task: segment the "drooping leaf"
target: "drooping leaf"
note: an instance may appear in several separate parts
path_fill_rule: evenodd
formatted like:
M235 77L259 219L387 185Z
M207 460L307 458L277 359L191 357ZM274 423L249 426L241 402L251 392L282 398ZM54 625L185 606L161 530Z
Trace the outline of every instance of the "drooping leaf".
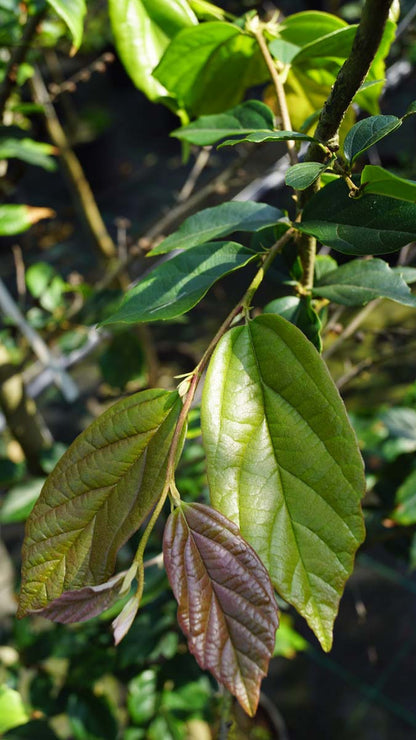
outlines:
M188 113L193 117L205 114L222 112L240 103L247 89L269 79L269 74L255 39L241 30L238 26L231 23L212 21L182 31L174 38L153 74Z
M367 165L363 169L361 175L361 187L365 193L372 193L384 195L389 197L416 203L416 182L408 179L399 177L379 166Z
M38 142L27 137L21 138L17 138L2 136L0 138L0 159L4 159L17 158L30 164L39 166L49 171L54 171L56 168L56 164L51 156L56 153L55 147L47 143Z
M248 714L253 717L257 707L262 677L266 674L269 661L275 645L275 634L278 623L277 605L267 571L253 549L244 541L235 525L224 516L210 507L198 504L182 504L170 515L165 530L163 548L165 565L171 586L178 603L178 621L188 640L188 646L202 668L210 671L238 700Z
M84 588L71 590L63 592L60 596L53 600L46 606L36 611L37 614L55 622L67 624L81 622L91 619L102 613L119 599L121 589L126 572L121 572L114 576L106 582L93 586L85 586Z
M201 420L212 504L238 525L242 534L256 550L265 565L278 592L306 618L325 650L331 649L332 627L346 580L352 570L355 551L363 539L364 531L360 503L364 488L363 466L355 437L342 402L324 363L317 352L296 327L277 315L261 315L245 326L232 329L220 341L209 366L202 399Z
M153 70L157 65L170 42L182 29L192 26L197 23L197 19L186 0L109 0L109 11L116 47L125 68L135 85L146 94L150 100L157 100L168 95L163 85L152 75Z
M78 49L81 43L83 34L83 25L86 12L86 0L47 0L48 3L53 9L62 19L68 27L71 33L75 49Z
M314 162L301 162L303 163L296 164L290 167L286 172L285 181L287 185L292 187L297 190L303 190L309 187L320 175L328 166L328 164L321 164Z
M234 242L208 242L177 255L157 267L136 286L127 292L121 305L117 311L104 321L103 325L119 323L133 323L172 319L184 314L196 305L205 295L211 286L220 278L233 271L241 268L258 257L253 251Z
M416 297L411 292L407 284L400 274L394 272L384 260L374 259L370 260L354 260L339 267L321 277L314 286L313 294L323 297L340 304L350 306L363 305L376 298L387 298L404 305L416 307Z
M399 524L406 526L411 525L416 523L416 470L414 470L405 480L396 492L395 502L396 506L391 516L391 518Z
M164 485L166 461L174 428L180 411L181 403L177 393L160 390L148 390L133 395L118 402L95 421L74 441L50 475L28 520L23 548L22 582L18 614L22 616L47 605L66 591L102 584L113 572L116 555L120 547L139 527L159 496Z
M375 115L364 119L355 124L350 130L346 136L344 142L344 154L346 158L352 165L358 157L378 142L401 126L402 120L393 115Z
M274 225L283 215L282 211L269 205L253 201L230 201L213 207L204 209L186 219L178 230L169 236L150 252L150 255L167 253L176 249L189 249L216 238L225 236L238 231L255 232L262 228Z
M383 254L396 251L416 238L416 204L396 200L385 196L368 194L356 199L350 198L348 187L342 179L328 184L311 198L304 210L302 220L296 227L303 232L313 235L323 243L343 253L360 255Z
M274 120L272 112L268 106L256 100L249 100L221 113L201 116L191 123L173 131L170 135L198 146L212 145L224 138L235 135L247 134L257 129L264 130L274 130Z
M304 334L314 345L320 353L322 350L322 341L320 333L322 327L322 323L317 313L313 307L310 296L298 296L292 295L275 299L269 303L264 308L264 313L278 314L299 328Z
M43 219L52 217L56 214L49 208L35 207L25 205L5 204L0 206L0 236L9 236L26 231L34 224Z
M255 131L241 138L231 140L227 140L221 143L218 147L219 148L238 145L242 143L255 143L276 142L293 140L296 141L314 141L313 137L299 132L293 131L277 130L279 131Z

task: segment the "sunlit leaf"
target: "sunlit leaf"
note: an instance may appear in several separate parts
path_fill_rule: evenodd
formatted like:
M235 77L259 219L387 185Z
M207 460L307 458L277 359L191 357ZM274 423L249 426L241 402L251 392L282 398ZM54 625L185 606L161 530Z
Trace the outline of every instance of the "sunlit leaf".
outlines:
M303 47L329 34L346 27L347 23L337 16L327 13L319 11L304 11L287 16L279 27L279 36L288 41L301 47Z
M119 323L133 323L172 319L184 314L196 305L218 279L233 271L241 268L259 257L253 251L234 242L209 242L195 247L177 255L157 267L135 287L126 293L124 300L118 310L102 323L104 325Z
M245 326L232 329L220 341L209 366L202 399L201 420L212 504L238 525L242 534L253 546L266 566L277 591L306 618L326 651L332 644L332 628L345 583L352 570L355 553L364 536L360 499L364 490L363 465L355 437L342 402L324 363L312 345L297 328L279 316L267 314L258 317Z
M407 526L416 523L416 470L414 470L404 481L397 491L395 499L396 506L391 516L391 518L399 524Z
M83 34L83 25L86 12L86 0L47 0L48 3L67 25L72 35L75 49L78 49L81 43Z
M276 142L293 140L294 141L313 141L314 139L308 135L295 131L290 131L281 130L277 131L255 131L243 137L232 140L227 140L220 144L218 148L237 145L243 143L255 143Z
M376 115L364 119L355 124L350 130L346 136L344 142L344 155L352 165L358 157L383 138L397 129L402 123L401 119L391 115Z
M177 138L199 146L212 145L224 138L235 135L247 134L256 129L265 130L274 130L274 117L269 107L259 101L251 100L243 103L222 113L201 116L191 123L173 131L171 135Z
M323 243L343 253L360 255L375 254L383 254L396 251L416 238L416 204L401 201L385 196L368 194L356 199L349 197L348 187L342 179L328 184L310 199L303 212L302 221L295 226L305 233L313 235Z
M160 390L146 390L119 401L94 422L74 441L50 475L28 520L23 551L22 580L18 615L22 616L34 610L43 608L66 591L102 583L113 573L116 555L120 547L139 527L159 496L164 485L166 460L174 428L180 411L181 403L177 393Z
M5 204L0 206L0 236L9 236L23 232L27 230L34 224L43 219L53 217L55 214L50 208L34 207L26 205Z
M4 684L0 685L0 733L2 734L8 730L18 726L23 725L30 719L24 705L23 700L19 692Z
M181 504L169 517L165 530L163 548L165 564L169 580L178 603L178 621L188 640L188 646L202 668L210 671L238 700L248 714L254 716L257 707L262 677L266 674L269 661L275 645L275 634L278 623L277 605L267 571L252 548L243 540L236 526L217 511L202 504Z
M33 140L29 138L23 138L3 137L0 137L0 160L3 159L17 158L30 164L39 166L49 171L54 171L56 168L56 164L50 155L55 154L56 150L53 146L47 143L39 142Z
M325 274L315 283L313 291L315 295L323 297L340 304L349 306L364 305L373 299L381 297L388 298L404 305L416 307L416 297L411 292L404 279L398 273L393 271L384 260L373 259L371 260L353 260Z
M364 192L385 195L389 197L416 203L416 182L408 179L399 177L379 166L367 165L363 169L361 175L361 186Z
M186 219L178 230L169 236L150 252L151 255L162 254L177 249L189 249L213 239L225 236L237 231L254 232L265 227L273 225L283 216L283 212L269 205L253 201L230 201L210 208L204 209Z

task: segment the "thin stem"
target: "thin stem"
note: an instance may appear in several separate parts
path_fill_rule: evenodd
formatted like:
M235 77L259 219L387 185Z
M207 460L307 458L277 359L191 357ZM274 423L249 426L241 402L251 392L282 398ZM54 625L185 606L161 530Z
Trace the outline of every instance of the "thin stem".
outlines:
M333 355L339 348L342 343L351 336L372 311L379 305L381 299L377 299L370 302L359 311L339 336L322 354L323 358L326 359Z
M283 130L291 131L292 127L283 84L280 76L269 50L260 25L257 29L255 25L251 30L258 44L263 57L270 74L276 94L282 121ZM292 166L298 162L295 142L293 140L286 142L290 160Z

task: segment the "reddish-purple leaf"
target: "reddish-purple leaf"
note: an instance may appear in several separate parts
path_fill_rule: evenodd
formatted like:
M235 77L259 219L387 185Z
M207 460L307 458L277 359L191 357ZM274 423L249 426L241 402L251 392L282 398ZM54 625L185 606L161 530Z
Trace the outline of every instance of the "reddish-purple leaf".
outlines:
M83 622L99 615L112 605L120 596L120 592L127 570L114 576L106 582L96 586L89 586L79 589L64 592L57 598L52 601L45 607L34 612L39 615L56 622L65 623Z
M266 674L275 643L275 634L278 624L278 612L273 590L268 573L256 553L241 536L238 529L231 521L211 507L200 504L183 504L170 515L165 529L163 546L165 565L170 583L178 603L178 621L188 640L189 648L202 668L210 670L217 680L229 689L251 717L256 713L262 677Z

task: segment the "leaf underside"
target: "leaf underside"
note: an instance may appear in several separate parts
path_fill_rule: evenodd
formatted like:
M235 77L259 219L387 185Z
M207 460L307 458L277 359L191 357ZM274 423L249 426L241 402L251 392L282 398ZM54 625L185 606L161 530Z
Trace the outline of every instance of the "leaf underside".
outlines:
M19 617L44 607L64 592L103 583L113 572L116 555L121 546L139 527L159 496L164 485L166 462L170 444L181 406L178 393L161 390L150 390L135 394L115 404L85 430L68 449L46 481L39 498L26 524L26 534L23 550L22 581L18 613Z
M163 547L165 564L171 586L178 602L178 621L188 640L188 646L202 668L210 670L218 681L226 686L251 717L255 714L258 703L261 679L266 673L275 642L275 634L278 623L277 605L268 573L252 548L244 541L235 525L214 509L202 504L183 504L170 515L165 530Z
M201 419L212 505L239 526L242 535L255 549L265 565L278 592L306 618L326 651L332 644L332 628L345 583L352 570L355 551L363 539L364 531L360 502L364 489L363 466L355 437L339 395L322 359L301 332L278 315L262 315L243 327L234 328L222 338L211 361L203 393Z

